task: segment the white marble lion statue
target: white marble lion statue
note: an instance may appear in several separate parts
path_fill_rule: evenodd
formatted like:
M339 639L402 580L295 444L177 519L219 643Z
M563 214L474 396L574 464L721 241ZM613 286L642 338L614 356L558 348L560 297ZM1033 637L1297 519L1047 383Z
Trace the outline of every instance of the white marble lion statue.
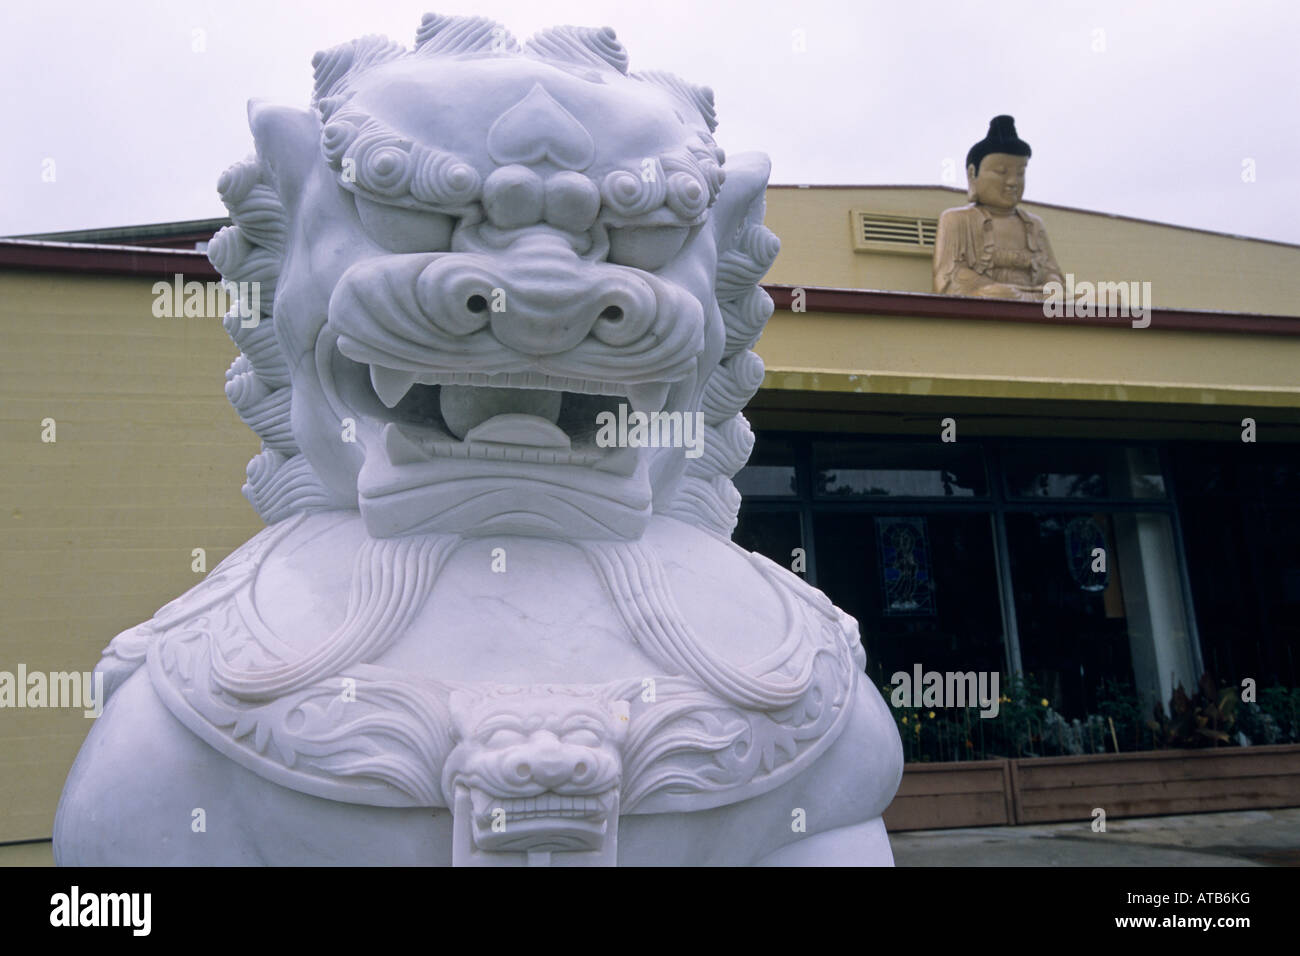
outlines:
M59 864L692 865L893 863L882 815L901 779L901 743L880 693L867 681L856 623L793 572L730 541L741 499L732 482L754 442L741 410L764 378L754 347L773 305L759 285L779 246L762 222L769 161L758 153L726 158L715 142L713 92L662 72L633 72L613 30L557 27L521 43L489 19L425 15L412 49L372 35L317 54L311 109L250 104L255 155L224 172L218 188L234 222L211 240L209 258L227 281L258 290L258 312L237 302L224 324L242 352L227 372L226 394L262 442L243 491L268 525L192 589L110 643L100 664L110 697L71 770L56 816L54 848Z

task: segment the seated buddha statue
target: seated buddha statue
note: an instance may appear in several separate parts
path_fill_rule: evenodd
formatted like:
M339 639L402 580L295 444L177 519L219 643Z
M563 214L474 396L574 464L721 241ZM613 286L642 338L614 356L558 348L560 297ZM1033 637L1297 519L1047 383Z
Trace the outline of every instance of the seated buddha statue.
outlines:
M939 219L933 267L934 291L943 294L1041 301L1046 297L1042 286L1052 280L1065 284L1041 219L1018 206L1023 195L1026 165L1031 154L1030 145L1018 138L1012 116L1000 115L991 120L987 136L970 148L966 158L969 204L944 211Z

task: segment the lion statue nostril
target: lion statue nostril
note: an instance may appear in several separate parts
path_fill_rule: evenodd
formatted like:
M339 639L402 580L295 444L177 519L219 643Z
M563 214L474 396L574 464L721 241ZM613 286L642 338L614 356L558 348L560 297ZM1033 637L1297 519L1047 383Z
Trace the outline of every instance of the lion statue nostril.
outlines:
M588 768L586 763L579 761L574 768L574 774L577 776L582 776L586 774Z
M608 306L600 313L599 318L611 322L617 322L623 319L624 313L621 307L617 306Z
M531 773L531 768L529 764L525 763L520 763L516 768L517 775L521 778L527 778Z
M487 300L484 296L476 294L469 297L466 302L466 306L469 311L476 314L484 312L488 306Z

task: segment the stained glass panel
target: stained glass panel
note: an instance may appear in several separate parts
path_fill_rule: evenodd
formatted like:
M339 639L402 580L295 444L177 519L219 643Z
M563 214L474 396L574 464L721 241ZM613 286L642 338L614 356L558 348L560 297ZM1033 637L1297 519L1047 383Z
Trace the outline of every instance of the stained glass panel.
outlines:
M935 598L935 585L931 568L929 543L925 519L921 517L878 517L875 522L880 559L881 578L884 591L883 614L893 616L928 616L936 613Z

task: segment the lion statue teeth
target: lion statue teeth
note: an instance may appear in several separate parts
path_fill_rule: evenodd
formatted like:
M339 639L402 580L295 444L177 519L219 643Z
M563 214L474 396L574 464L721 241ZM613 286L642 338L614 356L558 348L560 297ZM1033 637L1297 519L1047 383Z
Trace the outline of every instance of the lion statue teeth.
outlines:
M224 386L237 414L264 442L242 490L267 525L192 589L110 643L99 665L111 698L72 768L55 820L55 855L60 864L195 864L614 865L892 863L881 815L901 779L901 746L882 697L867 681L856 623L795 574L731 542L741 499L732 482L754 445L742 409L763 382L763 363L752 350L773 307L759 283L780 245L762 223L769 162L760 153L727 157L716 143L713 92L662 72L630 72L627 54L611 29L551 28L521 43L490 19L425 15L412 49L372 35L317 54L311 109L249 104L255 153L222 174L217 187L233 221L210 241L209 258L226 279L258 291L255 302L237 303L223 323L240 350Z

